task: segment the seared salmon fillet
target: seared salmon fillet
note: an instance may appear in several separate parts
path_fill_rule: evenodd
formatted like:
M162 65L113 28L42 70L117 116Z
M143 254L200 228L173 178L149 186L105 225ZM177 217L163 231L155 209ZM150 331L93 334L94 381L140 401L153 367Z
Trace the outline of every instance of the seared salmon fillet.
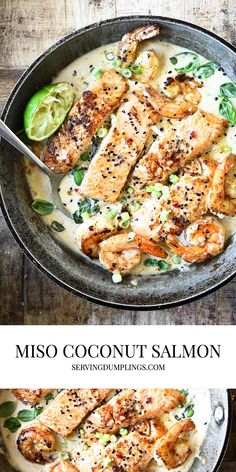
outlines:
M196 113L181 121L180 126L171 128L160 141L156 140L151 147L147 154L139 161L134 170L131 178L130 185L135 191L136 196L142 194L146 186L152 185L158 182L165 182L169 176L183 166L187 162L207 151L212 144L222 135L227 126L227 121L205 111L199 110Z
M54 464L49 468L49 472L79 472L76 466L71 463L70 461L66 460L65 461L61 461Z
M150 434L146 435L137 431L130 432L127 436L121 438L114 444L108 446L96 457L94 461L96 465L92 467L92 472L99 472L104 469L104 463L106 471L115 472L113 471L137 472L146 469L154 454L154 449L157 441L164 435L166 431L164 427L156 422L156 424L150 424Z
M169 411L181 403L185 403L185 398L179 390L171 389L140 389L136 390L128 389L124 389L122 392L115 396L108 402L89 415L84 425L84 428L86 432L98 431L104 433L115 433L119 428L129 426L141 421L159 416Z
M57 433L61 434L63 436L67 436L79 425L86 415L90 412L107 396L110 391L109 389L71 389L69 390L64 390L58 394L56 398L52 400L46 409L38 417L39 421L50 428Z
M80 187L81 194L86 197L90 197L108 202L115 202L119 197L121 191L126 182L129 173L131 169L135 164L144 147L146 141L150 132L150 126L152 123L152 118L150 114L150 108L134 94L130 94L124 100L117 113L117 118L115 123L104 140L100 149L93 159L85 176Z
M42 400L44 396L48 393L53 391L53 389L12 389L11 392L15 398L25 403L34 404L35 404Z
M119 104L122 96L128 88L127 82L119 73L114 70L109 70L103 74L99 80L95 81L92 87L88 90L84 91L79 101L75 103L68 115L67 119L56 134L49 139L41 157L46 165L53 171L58 173L63 172L68 172L76 163L81 155L87 148L93 136L105 119Z

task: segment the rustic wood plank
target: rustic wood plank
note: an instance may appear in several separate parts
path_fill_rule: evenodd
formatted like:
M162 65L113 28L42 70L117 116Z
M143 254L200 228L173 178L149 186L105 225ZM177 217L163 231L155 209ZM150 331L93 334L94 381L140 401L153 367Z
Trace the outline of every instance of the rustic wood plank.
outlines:
M46 0L43 9L39 3L32 0L2 0L0 7L0 82L1 90L0 107L4 103L11 89L24 68L47 47L60 37L82 26L110 17L136 13L160 15L181 18L203 26L233 42L236 40L234 27L236 11L235 0L193 0L187 1L177 0L173 2L150 0L105 0L58 0L56 9L54 0ZM236 280L214 293L200 300L178 308L151 312L135 312L105 308L86 302L58 287L43 275L23 256L11 237L6 225L2 224L1 243L2 251L9 251L8 263L3 259L1 275L2 280L0 293L3 307L0 322L16 322L22 320L28 324L52 323L127 324L228 324L235 323L235 294ZM6 290L7 286L12 287L12 296ZM13 287L17 292L17 303L13 294Z

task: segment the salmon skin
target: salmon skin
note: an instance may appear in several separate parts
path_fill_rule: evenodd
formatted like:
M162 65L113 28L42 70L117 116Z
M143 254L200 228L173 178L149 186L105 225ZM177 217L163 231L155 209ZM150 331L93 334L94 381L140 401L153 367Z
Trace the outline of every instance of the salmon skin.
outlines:
M34 404L38 403L42 400L44 396L53 391L53 389L12 389L11 392L15 398L25 403Z
M86 415L90 412L107 396L111 389L71 389L69 390L64 390L58 394L56 398L52 400L46 409L38 417L39 421L57 433L63 436L67 436L79 425Z
M173 389L139 389L137 390L127 389L115 396L108 402L99 408L88 417L84 425L84 428L86 432L98 431L104 433L115 433L119 428L129 426L141 421L159 416L169 411L181 403L185 404L185 397L180 391Z
M93 85L90 89L83 92L80 100L71 109L66 120L57 133L48 140L46 147L41 156L42 160L52 171L57 173L70 171L72 167L76 164L80 156L86 149L95 133L109 114L119 105L122 96L128 88L127 82L116 70L109 70L103 74L99 80L95 81Z
M187 162L206 152L212 144L215 141L222 135L228 125L227 121L220 118L212 114L200 110L182 121L179 127L171 128L160 141L155 141L146 155L140 160L135 168L129 185L134 189L136 196L142 194L146 186L152 185L158 182L164 182L168 179L169 175L173 173L183 166Z
M151 131L152 118L150 109L145 102L145 99L141 100L134 93L127 96L117 112L117 118L115 123L110 130L100 149L93 159L79 189L84 197L90 197L108 202L115 202L119 197L120 193L126 182L129 173L131 169L135 164L144 147L146 141Z

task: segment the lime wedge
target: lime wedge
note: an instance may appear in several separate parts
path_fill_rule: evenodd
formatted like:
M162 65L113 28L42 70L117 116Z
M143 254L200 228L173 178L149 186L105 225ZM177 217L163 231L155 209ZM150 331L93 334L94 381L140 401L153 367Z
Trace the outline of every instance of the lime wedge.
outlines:
M24 124L25 132L28 138L34 141L41 141L52 135L62 124L73 103L73 89L69 83L59 83L55 84L51 84L44 87L32 96L27 105L24 112Z

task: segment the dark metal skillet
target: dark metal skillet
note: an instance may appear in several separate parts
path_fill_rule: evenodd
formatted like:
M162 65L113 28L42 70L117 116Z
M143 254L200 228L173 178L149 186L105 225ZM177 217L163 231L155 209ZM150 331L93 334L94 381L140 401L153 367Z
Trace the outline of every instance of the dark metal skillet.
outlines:
M210 392L212 417L208 427L208 429L206 437L201 448L201 457L203 462L196 458L189 472L217 472L222 462L229 442L231 429L232 415L231 395L229 390L221 389L211 389ZM4 454L0 454L0 469L5 472L16 472L15 470L8 461L7 444L4 444L0 436L0 444ZM179 471L177 467L176 472Z
M31 199L21 158L3 141L0 154L1 170L1 204L4 215L12 233L22 249L38 268L60 285L78 295L94 302L118 308L145 310L165 308L189 302L219 288L235 275L236 254L233 236L228 242L224 253L206 263L191 266L190 270L180 273L173 271L161 275L138 278L138 286L134 287L130 283L131 277L124 278L122 284L113 284L110 274L91 262L87 258L73 254L59 243L38 216L33 213L30 207ZM158 39L174 43L195 51L211 60L219 61L230 79L235 81L236 73L235 48L217 36L201 28L182 21L159 17L141 16L133 16L109 20L81 29L62 39L39 57L22 76L12 93L4 109L2 118L10 128L15 132L22 128L22 113L29 98L40 88L51 81L52 77L79 56L99 46L119 40L124 33L138 26L152 22L160 25L160 34Z

